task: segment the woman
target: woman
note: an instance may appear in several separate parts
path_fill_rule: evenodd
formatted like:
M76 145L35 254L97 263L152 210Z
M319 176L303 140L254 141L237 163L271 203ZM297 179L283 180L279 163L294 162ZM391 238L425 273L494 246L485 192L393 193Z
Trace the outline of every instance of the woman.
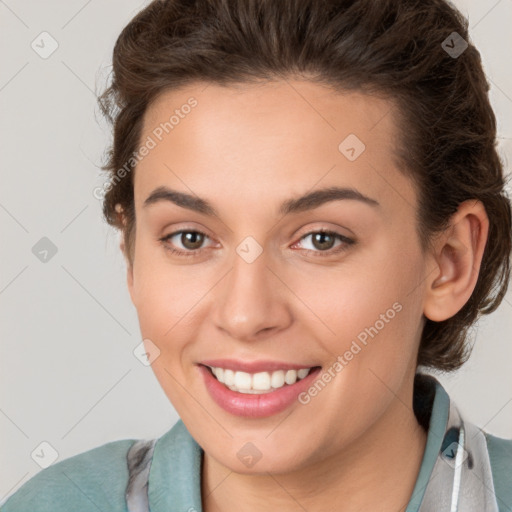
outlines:
M469 358L468 330L480 314L494 311L505 295L510 272L511 216L500 160L495 150L496 124L478 51L469 43L466 20L446 1L272 0L152 1L120 34L114 50L113 82L100 98L100 106L113 123L114 139L106 169L110 178L104 190L104 215L110 224L122 230L129 292L137 311L148 361L181 420L159 440L118 440L55 464L29 481L2 507L3 512L60 510L199 511L257 510L502 511L512 510L512 440L492 436L466 421L437 380L419 371L421 367L453 372Z

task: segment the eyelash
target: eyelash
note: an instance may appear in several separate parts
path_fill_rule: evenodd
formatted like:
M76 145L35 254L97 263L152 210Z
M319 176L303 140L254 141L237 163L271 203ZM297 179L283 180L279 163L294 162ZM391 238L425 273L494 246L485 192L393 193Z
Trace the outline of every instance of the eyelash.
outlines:
M339 240L344 243L336 248L323 251L316 251L305 248L305 252L312 253L317 257L325 257L345 251L349 246L354 244L355 241L334 231L319 229L320 230L311 231L303 235L299 240L300 241L311 235L319 233L323 233L335 236ZM199 230L179 230L164 236L164 237L158 239L162 244L165 250L169 251L172 254L180 256L193 257L197 256L205 249L203 248L185 251L171 247L166 242L176 235L184 233L197 233L209 238L207 234Z

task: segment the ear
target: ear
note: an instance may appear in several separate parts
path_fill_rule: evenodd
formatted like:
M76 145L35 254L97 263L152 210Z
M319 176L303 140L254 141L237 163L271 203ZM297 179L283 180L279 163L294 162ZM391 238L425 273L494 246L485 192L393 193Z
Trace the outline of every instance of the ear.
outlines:
M120 249L124 257L127 267L127 285L131 298L133 304L135 305L134 299L133 286L133 266L126 252L124 233L124 231L121 231L120 236ZM126 228L127 221L121 203L117 203L115 206L115 211L117 212L118 218L122 225Z
M134 294L133 271L133 266L130 262L127 256L125 248L124 237L121 237L120 245L120 249L124 257L126 263L127 269L127 285L130 295L133 304L135 305L134 298Z
M434 269L429 275L426 282L426 292L424 306L424 315L431 320L436 322L443 321L455 315L468 301L476 285L488 234L489 222L485 208L480 201L472 199L461 203L456 213L451 217L449 227L438 236L433 244L433 250L432 257Z
M127 285L130 295L133 304L136 305L135 303L134 296L133 273L133 267L129 262L127 265Z

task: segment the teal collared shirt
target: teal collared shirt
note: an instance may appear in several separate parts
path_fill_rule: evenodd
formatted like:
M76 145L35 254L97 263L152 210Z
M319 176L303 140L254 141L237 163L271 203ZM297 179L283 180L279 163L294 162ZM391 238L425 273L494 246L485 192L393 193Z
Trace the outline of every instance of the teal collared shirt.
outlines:
M127 463L127 452L136 440L130 439L111 442L64 460L41 471L26 483L0 507L0 512L60 512L102 511L128 512L125 497L129 474ZM155 445L149 475L148 493L151 512L202 512L201 493L201 467L203 452L180 419L170 430L158 439ZM418 511L440 450L448 419L450 399L443 387L436 380L434 399L431 408L426 446L417 480L406 512ZM512 439L503 439L484 433L488 448L494 486L499 512L512 512Z

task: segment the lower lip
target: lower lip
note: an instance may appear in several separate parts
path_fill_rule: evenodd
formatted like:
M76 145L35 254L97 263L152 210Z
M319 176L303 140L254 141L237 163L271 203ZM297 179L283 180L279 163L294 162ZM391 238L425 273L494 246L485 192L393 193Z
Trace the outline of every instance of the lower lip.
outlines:
M203 365L199 365L198 367L203 376L206 387L212 398L218 405L231 414L238 416L254 418L268 417L278 413L286 409L296 401L299 394L306 390L321 370L320 367L314 369L304 378L291 385L285 385L277 390L266 393L256 394L249 394L236 392L229 389L215 378L208 368Z

